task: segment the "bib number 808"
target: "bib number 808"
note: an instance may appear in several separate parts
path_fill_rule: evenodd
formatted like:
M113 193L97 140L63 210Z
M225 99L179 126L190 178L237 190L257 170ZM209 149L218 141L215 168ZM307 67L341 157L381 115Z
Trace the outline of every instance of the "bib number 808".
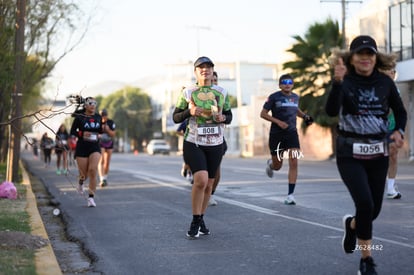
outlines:
M213 126L211 127L198 127L197 132L198 130L198 135L214 135L219 133L219 131L218 126Z

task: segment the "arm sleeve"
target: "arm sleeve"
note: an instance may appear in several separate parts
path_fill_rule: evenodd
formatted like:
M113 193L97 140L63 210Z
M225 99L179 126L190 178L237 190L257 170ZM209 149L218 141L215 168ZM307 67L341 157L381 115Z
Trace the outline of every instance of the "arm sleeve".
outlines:
M393 89L392 89L389 100L390 107L392 110L394 114L395 120L395 130L401 129L404 130L407 122L407 112L405 108L401 98L398 92L397 88Z
M330 116L338 116L342 101L342 91L341 93L342 87L342 83L336 82L335 81L332 83L332 87L330 92L326 103L325 108L326 113Z
M225 114L226 120L223 122L226 124L230 124L232 120L232 112L230 108L229 110L225 110L221 113L223 113L224 116Z
M173 120L175 123L179 123L183 122L183 121L191 116L190 111L189 109L181 109L176 107L174 110L173 115Z

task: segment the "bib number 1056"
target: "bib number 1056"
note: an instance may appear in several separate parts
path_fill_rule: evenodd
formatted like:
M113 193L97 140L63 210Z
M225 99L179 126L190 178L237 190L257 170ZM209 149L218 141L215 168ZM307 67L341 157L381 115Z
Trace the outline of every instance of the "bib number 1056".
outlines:
M354 143L353 146L353 153L359 155L368 155L366 156L373 155L384 154L384 142L381 142L372 144L360 143Z

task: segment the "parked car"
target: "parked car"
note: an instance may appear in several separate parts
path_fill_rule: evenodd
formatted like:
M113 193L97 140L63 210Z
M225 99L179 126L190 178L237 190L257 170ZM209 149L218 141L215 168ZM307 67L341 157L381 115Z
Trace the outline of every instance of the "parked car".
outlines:
M163 154L168 155L170 152L171 148L169 144L164 140L160 139L154 139L150 141L147 146L147 153L151 155L157 154Z

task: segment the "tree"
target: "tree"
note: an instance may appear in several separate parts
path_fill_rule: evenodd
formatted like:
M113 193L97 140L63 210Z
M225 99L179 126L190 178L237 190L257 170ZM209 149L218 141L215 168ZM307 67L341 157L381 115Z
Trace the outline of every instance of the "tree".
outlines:
M74 49L82 40L87 31L90 19L91 18L82 14L77 4L73 1L57 0L53 1L45 0L39 0L35 1L27 1L26 10L24 49L23 55L22 74L23 87L22 108L26 113L35 110L37 103L41 97L41 87L44 81L50 74L58 62ZM0 2L0 97L2 100L2 107L0 111L0 161L4 161L8 150L8 143L6 138L8 134L7 125L10 124L9 116L11 113L11 93L15 84L15 78L13 69L16 58L14 48L15 48L16 0L4 0ZM55 52L52 58L52 45L57 42L62 43L61 52ZM70 37L63 37L62 33L71 33ZM82 32L77 32L78 28ZM21 133L21 129L16 129Z
M153 131L152 124L152 106L150 97L139 88L131 87L127 86L120 90L114 92L106 97L98 98L100 102L99 109L108 109L109 117L115 121L117 129L117 137L123 137L127 136L127 138L132 140L134 148L139 148L143 140L147 140L151 138Z
M237 106L237 97L231 95L227 95L229 96L229 100L231 108L237 108L238 104Z
M315 123L325 128L329 128L332 134L332 140L333 152L331 158L334 154L335 148L337 118L329 117L325 112L324 108L330 86L330 81L332 78L332 71L329 66L328 59L333 48L342 46L342 37L339 31L338 22L328 18L325 23L316 23L310 26L304 37L298 36L292 36L297 42L287 51L294 55L294 60L283 64L283 69L288 69L291 73L295 80L295 90L301 95L300 108L314 118ZM306 125L302 122L302 128L305 133Z

